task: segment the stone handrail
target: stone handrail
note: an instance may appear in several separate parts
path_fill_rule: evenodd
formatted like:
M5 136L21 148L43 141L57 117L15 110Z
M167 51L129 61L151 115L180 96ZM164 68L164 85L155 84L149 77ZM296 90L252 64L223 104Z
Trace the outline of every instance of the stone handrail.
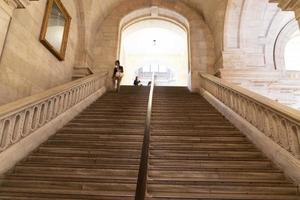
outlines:
M27 136L48 123L63 113L94 93L105 85L107 73L101 73L92 75L54 88L38 94L18 100L0 107L0 153Z
M200 74L200 87L201 92L207 91L208 92L220 101L254 126L260 131L294 156L299 159L300 157L300 112L269 99L251 91L229 83L219 78L206 74Z

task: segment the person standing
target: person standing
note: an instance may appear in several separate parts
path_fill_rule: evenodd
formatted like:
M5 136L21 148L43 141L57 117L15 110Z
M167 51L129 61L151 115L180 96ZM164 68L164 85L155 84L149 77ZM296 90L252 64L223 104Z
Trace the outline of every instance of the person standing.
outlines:
M124 71L123 66L120 65L120 61L118 60L116 60L115 63L115 67L113 73L113 78L112 76L113 81L113 85L115 90L118 92L120 91L120 86L122 78L124 75Z

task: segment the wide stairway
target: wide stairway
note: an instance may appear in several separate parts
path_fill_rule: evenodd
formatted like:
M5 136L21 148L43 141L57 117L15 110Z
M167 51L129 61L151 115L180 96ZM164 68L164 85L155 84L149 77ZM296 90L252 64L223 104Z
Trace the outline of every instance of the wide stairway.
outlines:
M108 93L94 103L78 116L74 119L33 153L25 160L16 166L7 176L0 187L0 199L27 200L58 199L68 200L79 199L86 200L90 199L105 200L130 200L134 199L138 172L140 160L140 150L142 146L145 116L149 90L145 88L137 88L133 89L124 87L119 94L113 93Z
M272 165L273 164L258 151L252 143L206 101L199 94L192 94L185 88L173 88L157 87L154 94L153 107L152 129L151 133L148 187L148 200L223 200L227 199L250 200L281 200L300 199L297 187L285 178L282 172Z
M297 186L289 180L231 124L207 102L199 95L189 93L186 88L174 87L156 87L154 95L151 128L149 167L148 171L147 200L224 200L228 199L243 200L300 200ZM139 88L123 87L120 93L108 93L89 107L12 170L1 180L0 193L0 200L39 200L52 199L69 200L78 199L87 200L91 199L104 200L134 200L141 151L143 139L144 127L149 89L143 87Z

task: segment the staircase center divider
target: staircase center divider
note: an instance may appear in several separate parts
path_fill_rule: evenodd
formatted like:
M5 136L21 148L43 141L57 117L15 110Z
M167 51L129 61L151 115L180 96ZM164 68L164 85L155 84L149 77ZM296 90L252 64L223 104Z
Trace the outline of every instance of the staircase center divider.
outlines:
M152 108L153 96L155 80L155 76L153 72L151 86L149 96L147 109L147 113L145 122L145 126L143 143L141 155L139 170L137 184L136 189L135 200L144 200L145 198L147 186L148 168L149 151L150 139L150 132L151 126L150 128L151 122Z

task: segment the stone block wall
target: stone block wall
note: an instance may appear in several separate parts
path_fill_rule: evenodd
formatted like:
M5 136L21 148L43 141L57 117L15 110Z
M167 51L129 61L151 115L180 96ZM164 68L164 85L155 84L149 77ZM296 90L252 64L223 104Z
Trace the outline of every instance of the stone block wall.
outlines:
M26 7L21 9L15 9L9 14L3 5L0 4L0 50L3 46L0 63L0 105L13 101L20 98L35 94L50 88L67 82L71 80L77 48L78 38L78 20L77 15L76 0L62 0L62 2L70 14L72 18L71 26L66 54L65 60L61 62L49 51L40 43L39 38L47 0L41 0L39 1L27 1ZM10 0L9 3L15 0Z

